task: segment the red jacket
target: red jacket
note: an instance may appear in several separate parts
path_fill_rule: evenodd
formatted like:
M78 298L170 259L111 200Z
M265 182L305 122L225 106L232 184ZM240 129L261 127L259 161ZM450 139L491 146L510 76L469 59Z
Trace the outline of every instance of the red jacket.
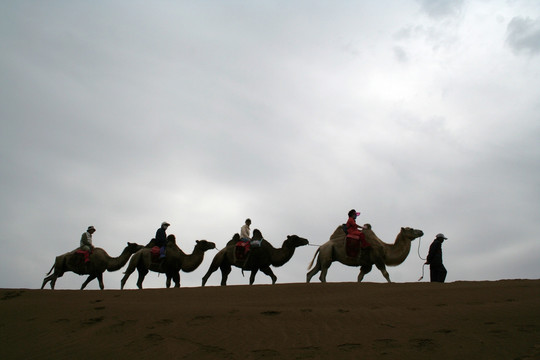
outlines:
M348 235L354 235L359 236L361 233L361 231L359 230L355 220L353 217L349 217L349 218L346 224L347 228L347 231Z

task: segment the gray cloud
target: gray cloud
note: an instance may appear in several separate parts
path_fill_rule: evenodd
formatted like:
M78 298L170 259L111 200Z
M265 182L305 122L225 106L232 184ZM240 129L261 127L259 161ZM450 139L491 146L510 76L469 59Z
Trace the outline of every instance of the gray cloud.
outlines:
M408 61L408 57L407 54L403 48L398 46L396 46L392 49L394 50L394 54L396 58L399 62L405 63Z
M392 243L401 226L421 228L426 234L413 248L405 263L389 270L393 281L417 281L423 263L416 252L424 256L434 235L442 231L450 238L444 247L450 281L540 276L538 244L534 236L539 204L538 91L535 80L538 57L524 58L498 52L496 46L479 46L475 36L461 37L460 33L489 34L481 44L499 44L499 22L480 21L482 6L475 7L452 26L417 16L413 2L398 2L391 8L373 3L349 4L293 3L283 6L212 2L206 4L110 5L83 4L30 6L19 3L1 4L0 71L0 117L3 129L0 135L0 223L1 244L0 287L38 287L56 256L74 248L87 225L97 226L94 242L115 257L129 240L146 244L162 221L169 221L182 249L190 253L197 239L209 239L222 248L248 217L276 247L290 234L304 236L314 244L323 244L352 207L362 212L360 222L370 222L381 239ZM280 282L301 282L316 248L311 246L299 249L290 263L276 270ZM199 270L182 276L182 286L198 286L215 252L209 252ZM329 281L355 281L358 270L335 264L329 274ZM78 288L84 279L68 273L57 284L59 288ZM118 288L122 272L105 274L106 288ZM501 2L498 12L509 19L520 9ZM164 278L151 273L146 280L148 287L163 287ZM457 14L464 5L460 1L457 7L430 9L436 14ZM231 284L246 284L239 271L233 271ZM367 281L385 281L375 269ZM209 283L217 286L220 274L215 273ZM271 282L259 273L257 283Z
M540 17L535 20L528 17L514 17L509 23L507 29L507 43L515 54L522 54L522 53L534 55L540 52Z
M437 19L441 19L447 17L454 17L460 14L462 10L464 4L463 0L445 1L447 0L416 0L421 6L422 10L426 12L430 17Z

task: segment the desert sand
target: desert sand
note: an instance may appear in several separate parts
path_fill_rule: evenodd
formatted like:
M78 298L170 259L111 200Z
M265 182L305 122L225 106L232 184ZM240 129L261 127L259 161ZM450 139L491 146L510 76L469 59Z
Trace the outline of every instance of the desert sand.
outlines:
M319 359L540 359L540 280L502 280L498 281L439 283L320 283L135 290L54 290L0 289L0 359Z

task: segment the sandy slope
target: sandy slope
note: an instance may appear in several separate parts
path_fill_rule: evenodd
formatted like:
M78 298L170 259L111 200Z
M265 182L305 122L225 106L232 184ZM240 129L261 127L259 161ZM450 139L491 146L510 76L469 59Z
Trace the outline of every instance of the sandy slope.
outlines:
M295 284L140 290L109 290L101 291L0 289L0 359L147 359L159 357L174 359L455 359L540 359L540 280L507 280L492 282L458 282L446 284L416 283L389 284L361 283Z

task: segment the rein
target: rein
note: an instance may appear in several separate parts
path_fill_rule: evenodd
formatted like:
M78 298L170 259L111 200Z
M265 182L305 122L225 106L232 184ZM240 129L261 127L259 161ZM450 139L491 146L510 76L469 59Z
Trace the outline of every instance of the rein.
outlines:
M417 252L420 259L425 261L426 259L421 257L420 252L420 246L422 237L420 237L418 243L418 247ZM422 266L422 274L418 281L421 281L423 279L424 275L424 269L426 264L425 262Z
M422 237L420 237L418 243L418 248L417 252L420 259L425 261L426 259L421 257L420 252L420 246Z

